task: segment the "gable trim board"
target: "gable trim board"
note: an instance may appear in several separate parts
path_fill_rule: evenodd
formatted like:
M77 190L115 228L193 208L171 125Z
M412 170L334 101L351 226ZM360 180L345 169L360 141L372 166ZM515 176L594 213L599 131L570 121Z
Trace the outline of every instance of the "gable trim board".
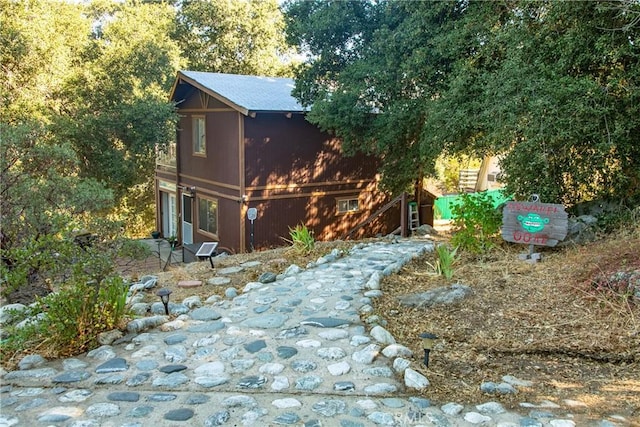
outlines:
M174 86L170 99L174 100L174 95L176 87L180 84L187 83L191 85L194 88L199 90L199 93L205 92L206 93L210 91L208 88L195 81L184 76L181 76ZM212 97L232 107L227 110L230 111L238 111L245 115L248 115L249 111L235 104L229 100L214 93L209 93ZM206 110L206 105L198 109L190 109L186 111L198 110L199 111ZM190 95L189 93L185 97ZM216 108L211 110L217 110Z

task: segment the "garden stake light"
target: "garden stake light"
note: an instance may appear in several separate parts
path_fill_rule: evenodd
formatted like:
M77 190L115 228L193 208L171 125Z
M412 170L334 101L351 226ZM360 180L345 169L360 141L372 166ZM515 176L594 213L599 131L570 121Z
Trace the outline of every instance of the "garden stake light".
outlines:
M166 288L162 288L156 292L156 295L160 297L165 309L165 314L169 316L169 310L168 305L169 301L169 297L172 292L171 290Z
M426 332L419 335L423 342L424 356L424 364L427 368L429 365L429 354L431 350L433 347L433 343L436 338L437 340L437 336L433 334Z

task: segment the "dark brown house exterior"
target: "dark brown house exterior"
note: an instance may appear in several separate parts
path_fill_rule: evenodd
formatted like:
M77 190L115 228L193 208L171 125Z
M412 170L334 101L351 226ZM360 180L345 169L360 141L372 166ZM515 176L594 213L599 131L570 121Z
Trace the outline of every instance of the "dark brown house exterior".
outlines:
M378 190L377 161L367 156L346 157L342 155L340 141L320 130L305 120L304 110L290 94L294 84L291 79L180 71L169 97L177 106L180 117L176 142L158 155L156 171L156 225L164 237L175 236L185 245L208 241L218 241L220 246L238 252L284 245L290 228L303 223L313 232L317 240L338 239L390 200L387 195ZM399 206L360 229L355 238L392 232L400 225ZM247 212L257 214L252 226Z

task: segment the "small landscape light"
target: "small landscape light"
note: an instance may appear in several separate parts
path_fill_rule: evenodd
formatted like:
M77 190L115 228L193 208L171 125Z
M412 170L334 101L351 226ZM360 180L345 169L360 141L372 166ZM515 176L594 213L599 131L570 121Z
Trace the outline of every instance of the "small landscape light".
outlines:
M419 335L423 342L424 356L424 364L427 368L429 365L429 354L432 348L433 348L434 340L438 338L436 335L426 332Z
M164 306L166 315L169 315L169 310L168 306L170 294L173 292L171 290L166 288L162 288L156 292L156 295L160 297L162 302Z

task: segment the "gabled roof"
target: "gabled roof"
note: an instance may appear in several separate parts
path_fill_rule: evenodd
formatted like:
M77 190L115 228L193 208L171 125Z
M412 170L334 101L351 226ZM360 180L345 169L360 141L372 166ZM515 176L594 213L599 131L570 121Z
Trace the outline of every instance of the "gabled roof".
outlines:
M240 112L246 115L259 112L286 112L301 113L306 111L291 94L294 87L294 80L289 78L267 77L192 71L179 71L176 81L172 89L170 99L175 102L179 102L186 98L194 87L210 95Z

